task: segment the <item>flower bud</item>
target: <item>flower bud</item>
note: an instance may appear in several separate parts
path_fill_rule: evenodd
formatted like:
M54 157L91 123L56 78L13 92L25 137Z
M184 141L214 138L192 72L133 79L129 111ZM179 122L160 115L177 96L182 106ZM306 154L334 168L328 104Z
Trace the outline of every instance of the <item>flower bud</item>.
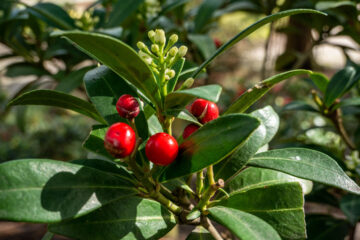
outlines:
M159 46L156 44L152 44L151 47L152 52L158 54L160 51Z
M160 29L158 29L155 31L154 42L157 43L162 46L165 44L166 40L165 34L164 30Z
M188 78L188 79L184 81L184 82L181 86L179 90L187 89L191 87L193 85L194 81L194 79L192 78Z
M166 75L169 76L169 79L173 78L175 75L175 71L171 69L172 70L168 69L166 71Z
M172 34L169 39L169 43L168 44L172 46L174 44L178 41L178 35L176 34Z
M155 32L152 30L148 32L148 36L151 41L154 42L155 41L154 36L155 38Z
M146 52L145 48L146 50L147 47L146 46L143 42L139 41L137 44L138 49L143 51Z
M180 57L184 57L186 55L188 48L185 46L181 46L179 49L178 53Z
M177 54L179 50L178 49L176 46L174 47L172 47L169 51L169 55L173 57Z

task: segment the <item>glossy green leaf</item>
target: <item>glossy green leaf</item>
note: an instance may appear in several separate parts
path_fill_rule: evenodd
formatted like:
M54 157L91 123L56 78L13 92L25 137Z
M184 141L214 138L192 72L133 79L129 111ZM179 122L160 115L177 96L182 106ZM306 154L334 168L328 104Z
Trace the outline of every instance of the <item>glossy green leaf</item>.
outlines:
M239 189L230 193L230 197L221 201L216 205L240 210L254 215L264 220L274 228L283 239L302 239L306 238L305 215L303 207L304 202L303 198L302 189L298 182L283 182L278 180L274 180L270 183L261 183L257 185L248 186L243 189Z
M165 181L194 173L212 164L219 162L227 157L243 144L260 124L259 120L248 115L240 114L233 114L231 115L223 116L206 124L194 133L183 142L179 148L178 158L164 171L160 178L161 181Z
M326 10L343 6L351 6L355 8L356 8L356 3L351 1L319 1L315 6L316 9L322 11Z
M333 108L334 109L336 109L340 107L342 108L345 107L356 106L360 106L360 97L353 97L355 98L351 98L345 99L340 101L340 103L335 105Z
M43 159L30 159L26 160L19 160L7 162L0 165L0 219L18 221L41 222L57 222L61 220L80 216L88 213L102 206L115 200L137 194L137 190L133 187L132 183L124 179L104 172L74 164L58 161Z
M209 85L198 87L183 90L177 91L170 93L166 96L165 103L165 109L172 109L176 108L180 109L184 107L189 103L196 98L202 98L213 102L217 102L219 99L222 89L220 85L212 84L214 85Z
M347 217L349 221L353 224L356 224L360 218L360 196L351 194L348 194L343 197L342 198L340 202L340 207L343 212Z
M214 239L210 233L206 229L201 226L197 226L188 236L186 239L187 240L214 240Z
M196 124L200 126L202 125L197 119L197 118L192 115L188 110L184 109L172 109L165 112L165 115L170 116L176 117L176 118L184 120L195 123Z
M306 13L319 14L326 15L326 14L315 10L309 9L293 9L289 10L280 12L267 16L251 25L242 31L226 43L221 46L213 55L198 67L197 71L192 74L193 78L194 78L208 65L219 55L221 54L230 48L238 42L246 37L259 28L269 23L282 18L285 17L293 15Z
M260 147L268 143L276 133L279 126L279 117L271 107L267 105L267 107L257 110L251 113L251 115L258 118L262 123L246 141L243 145L236 150L232 155L223 161L214 166L214 173L215 179L222 179L226 181L228 179L235 174L242 168L246 165L247 161L258 151Z
M288 148L286 149L272 150L255 155L248 163L249 165L267 168L277 170L298 177L322 183L343 189L353 193L360 194L360 188L354 181L350 179L337 163L331 158L325 154L314 150L297 148Z
M33 6L27 6L29 12L42 20L52 27L58 28L64 30L70 30L75 28L75 23L74 21L68 14L64 9L55 4L46 2L47 3L39 3Z
M219 8L222 3L222 1L218 0L204 0L200 6L199 7L195 17L194 24L194 31L197 32L201 32L201 31L205 26L205 25L209 23L216 9Z
M102 125L94 125L91 132L90 133L86 140L84 141L83 146L86 149L99 155L104 156L109 159L115 159L113 156L108 153L104 146L104 139L107 129L108 131L108 126Z
M85 67L78 70L73 71L61 78L59 83L54 90L66 93L70 93L73 90L80 86L83 82L84 75L91 69L95 67L93 66L87 66L89 67Z
M224 114L235 113L240 113L244 112L253 104L267 93L275 84L294 76L298 75L307 74L311 74L312 72L308 70L305 70L300 69L296 70L292 70L282 73L273 76L261 82L253 87L254 88L249 89L243 94L228 108Z
M62 36L74 43L78 48L97 60L106 65L117 74L132 84L137 88L150 100L155 103L160 104L161 96L155 79L149 67L133 49L121 41L106 35L76 31L70 31L68 32L61 32L53 35L58 36Z
M337 72L331 79L327 87L324 97L324 102L327 107L329 107L335 100L343 95L348 87L352 82L356 74L356 71L354 67L350 66L347 67Z
M26 93L16 98L9 103L8 106L23 105L40 105L58 107L74 111L94 119L101 123L105 123L105 120L101 117L92 104L74 96L59 92L50 90L35 90Z
M164 207L159 203L149 199L145 199L137 197L130 197L128 198L119 200L104 206L100 209L78 219L50 225L48 229L52 232L76 239L83 240L100 240L104 239L109 240L116 240L125 239L129 240L144 239L151 239L155 240L161 238L175 226L175 217Z
M199 34L189 34L188 37L191 42L195 45L205 59L207 59L216 51L216 47L214 43L214 41L210 36L203 34L205 35Z
M313 106L309 104L304 101L293 101L283 107L283 111L304 111L315 112L319 113L319 111L313 107Z
M267 223L261 219L251 214L243 212L239 210L234 209L220 206L208 209L210 216L213 220L226 227L234 234L239 238L243 240L270 240L279 240L281 239L277 232Z
M310 74L310 78L314 83L319 90L324 93L325 93L327 86L329 82L329 80L324 74L316 72L312 72L314 73Z
M108 21L106 25L108 27L115 27L120 25L123 21L137 10L140 4L141 4L145 1L143 0L118 0L113 6L113 8Z
M185 63L185 58L182 58L176 62L173 67L173 69L175 72L175 76L171 79L168 81L167 85L168 91L169 93L174 91L175 88L178 80L179 78Z

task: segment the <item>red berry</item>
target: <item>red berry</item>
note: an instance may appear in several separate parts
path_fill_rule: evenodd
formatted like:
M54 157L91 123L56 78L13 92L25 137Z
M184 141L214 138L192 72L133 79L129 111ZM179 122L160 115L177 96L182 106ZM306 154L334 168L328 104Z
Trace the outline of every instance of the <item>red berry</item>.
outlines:
M183 132L183 139L186 139L187 138L192 134L199 129L199 126L195 124L190 124L186 126Z
M217 38L214 38L213 40L216 47L216 48L220 48L222 46L222 42Z
M219 112L218 108L216 104L210 101L208 101L204 99L198 99L192 104L191 108L191 112L194 116L198 118L200 122L204 124L217 118L218 118L219 114Z
M134 130L128 125L124 123L116 123L112 125L111 125L107 132L106 132L104 144L105 147L108 151L110 153L114 156L118 158L123 158L131 154L135 148L136 138Z
M116 106L116 108L120 116L127 119L132 119L136 117L139 113L140 109L139 108L139 104L137 100L132 96L128 94L123 94L118 100Z
M157 165L165 166L170 164L176 159L178 152L178 145L176 140L170 135L166 133L157 133L149 138L145 148L145 152L148 159L152 162Z

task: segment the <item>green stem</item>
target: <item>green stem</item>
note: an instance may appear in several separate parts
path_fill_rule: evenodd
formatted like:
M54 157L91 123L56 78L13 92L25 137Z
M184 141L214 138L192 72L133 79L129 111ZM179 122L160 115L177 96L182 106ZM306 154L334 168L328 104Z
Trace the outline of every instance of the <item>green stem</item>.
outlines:
M197 171L197 176L196 189L196 193L199 198L201 197L201 194L203 190L204 184L203 179L204 181L204 177L203 170L202 170L198 172Z
M209 185L214 185L215 183L213 168L213 165L210 165L207 170L208 182L209 180Z
M207 208L207 207L210 203L211 198L212 198L219 188L225 187L224 186L224 181L221 179L219 179L216 183L209 186L201 198L198 204L197 208L201 210L200 211L204 212Z

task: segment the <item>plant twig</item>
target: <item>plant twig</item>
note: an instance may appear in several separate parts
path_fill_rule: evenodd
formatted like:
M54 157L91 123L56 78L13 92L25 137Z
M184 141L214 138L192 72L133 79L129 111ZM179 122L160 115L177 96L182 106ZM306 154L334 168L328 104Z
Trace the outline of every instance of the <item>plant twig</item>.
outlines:
M210 221L207 217L202 215L201 218L201 225L210 232L210 233L214 238L216 240L223 240L223 239L220 234Z
M203 179L204 180L203 170L199 170L201 171L197 172L197 176L196 189L196 194L200 199L201 195L204 185Z
M356 146L355 145L352 141L347 133L345 128L343 124L342 113L340 108L339 108L335 110L335 111L330 117L330 118L338 131L346 144L351 150L356 150Z

